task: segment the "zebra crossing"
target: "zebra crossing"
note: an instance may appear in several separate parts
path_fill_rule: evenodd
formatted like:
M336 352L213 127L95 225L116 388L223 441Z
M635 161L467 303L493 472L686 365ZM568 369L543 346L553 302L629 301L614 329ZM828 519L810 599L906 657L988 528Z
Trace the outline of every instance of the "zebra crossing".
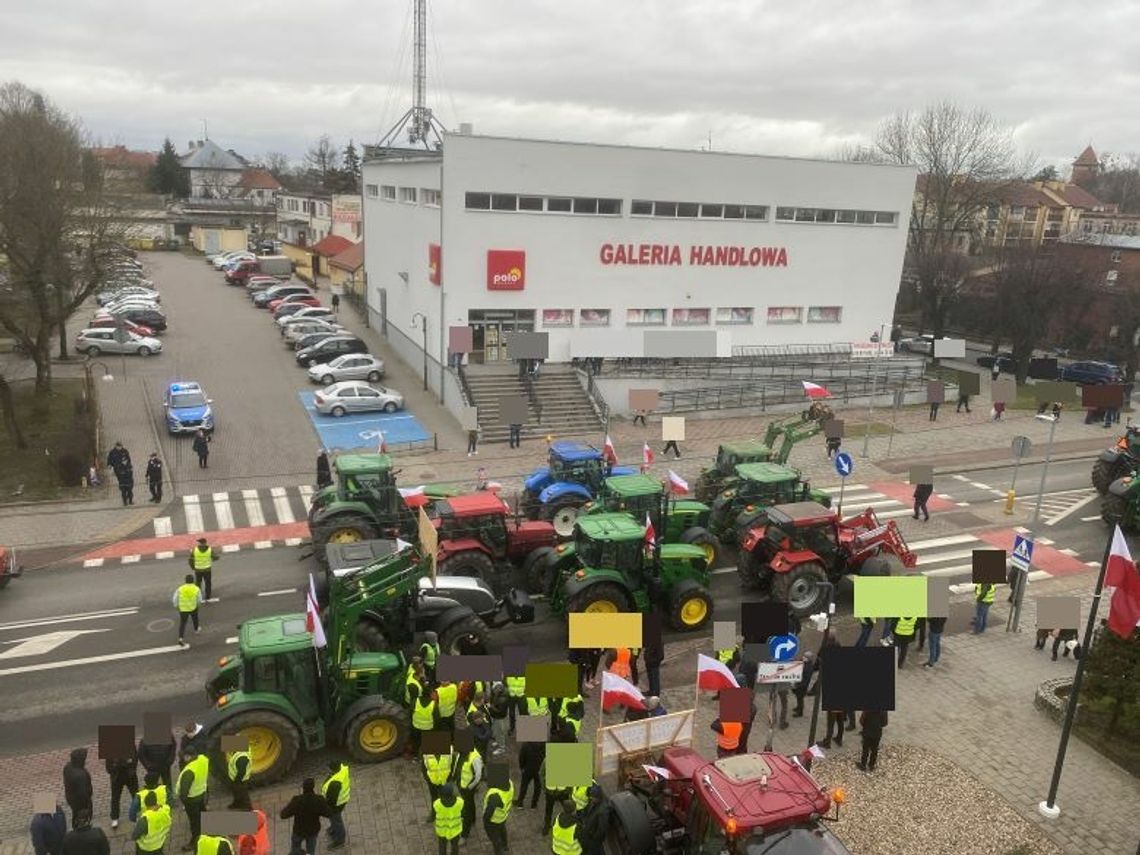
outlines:
M1054 526L1080 509L1088 507L1090 513L1099 511L1099 495L1095 489L1088 487L1041 494L1041 516L1047 526ZM1018 502L1022 508L1035 508L1038 498L1037 493L1017 497ZM1080 520L1086 522L1100 519L1099 512L1089 516L1082 516ZM995 501L1004 502L1004 498Z
M181 496L175 503L169 515L156 517L152 523L153 537L160 538L183 534L192 534L290 524L307 519L314 489L310 484L291 487L277 487Z
M855 513L859 513L867 507L873 508L878 518L883 521L913 514L913 506L887 496L863 484L848 484L845 488L837 487L827 487L819 488L831 495L833 506L838 502L842 488L843 505L846 509L845 516Z

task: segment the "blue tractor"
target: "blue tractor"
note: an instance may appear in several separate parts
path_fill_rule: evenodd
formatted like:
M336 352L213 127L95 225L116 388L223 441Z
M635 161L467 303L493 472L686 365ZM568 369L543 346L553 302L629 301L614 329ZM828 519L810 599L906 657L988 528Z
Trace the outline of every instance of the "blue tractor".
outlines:
M521 511L529 519L551 521L559 535L572 535L579 509L588 502L593 501L602 487L606 478L612 476L638 474L636 467L610 466L601 451L587 444L569 441L558 441L550 444L548 465L537 468L524 480L524 491L521 501Z

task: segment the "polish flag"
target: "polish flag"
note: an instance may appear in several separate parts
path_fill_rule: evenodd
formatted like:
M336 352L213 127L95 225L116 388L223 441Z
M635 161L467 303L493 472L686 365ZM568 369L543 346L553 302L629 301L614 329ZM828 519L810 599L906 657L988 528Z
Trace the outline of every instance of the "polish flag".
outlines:
M646 525L644 538L646 551L650 552L654 550L656 543L656 533L651 520L649 513L647 512L645 524Z
M315 588L315 579L310 573L310 586L307 592L306 601L306 629L312 636L312 643L314 647L319 648L327 646L327 641L320 617Z
M668 780L672 778L670 771L660 766L643 764L642 767L650 777L652 780Z
M387 453L388 450L385 437L383 432L380 432L378 447L378 453Z
M689 492L689 486L687 481L670 469L668 472L669 483L672 491L677 494L684 494Z
M832 396L825 387L808 381L801 381L806 396L811 399L827 398Z
M618 461L615 448L609 435L606 434L603 452L606 460L610 465L617 465Z
M647 442L643 443L643 465L648 466L652 465L654 461L654 455Z
M425 489L423 485L412 488L398 488L398 492L405 502L408 507L413 508L424 507L428 502L428 498L425 493Z
M1105 585L1115 589L1111 599L1107 627L1124 639L1129 639L1140 621L1140 577L1121 529L1116 525L1106 570Z
M619 704L629 708L645 710L644 696L638 688L626 680L607 670L603 672L602 687L602 703L603 711L608 711L614 706Z
M718 660L703 654L698 654L698 688L707 691L717 691L728 688L739 688L739 684L730 670Z

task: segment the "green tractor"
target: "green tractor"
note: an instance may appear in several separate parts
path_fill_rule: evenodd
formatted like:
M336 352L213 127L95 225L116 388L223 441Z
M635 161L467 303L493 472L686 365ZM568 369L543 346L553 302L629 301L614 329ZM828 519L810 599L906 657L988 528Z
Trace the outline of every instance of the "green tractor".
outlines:
M753 525L762 524L761 519L769 506L804 501L815 501L829 508L831 496L824 491L811 489L809 482L803 478L799 470L775 463L746 463L735 466L735 478L729 481L713 502L708 524L709 531L724 545L735 546L744 532Z
M411 540L417 537L417 516L412 506L416 501L428 504L437 500L458 495L463 491L459 486L442 484L425 485L422 492L409 502L398 490L391 456L383 453L354 453L335 456L332 465L334 483L314 494L308 517L311 540L317 560L322 567L326 566L325 546L330 543L351 543L380 538L402 537Z
M685 631L698 631L708 622L713 612L709 570L704 550L697 546L683 543L659 543L649 550L645 541L646 529L627 513L597 513L580 516L576 521L573 541L558 546L544 561L548 600L552 611L558 615L572 612L611 613L665 609L674 628Z
M1135 473L1116 479L1110 485L1101 502L1101 518L1110 525L1120 524L1123 531L1133 534L1140 530L1140 477Z

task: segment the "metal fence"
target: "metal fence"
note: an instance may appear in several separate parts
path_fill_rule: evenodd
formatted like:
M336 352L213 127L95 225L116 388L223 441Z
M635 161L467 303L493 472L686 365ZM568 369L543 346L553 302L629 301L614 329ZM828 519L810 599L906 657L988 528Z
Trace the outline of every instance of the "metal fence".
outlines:
M780 361L774 361L764 357L735 357L731 359L628 359L606 360L601 369L602 376L634 378L714 380L725 382L758 380L762 381L787 378L825 383L858 382L870 383L873 377L888 382L905 379L922 373L924 362L921 357L894 356L881 359L853 359L848 355L790 355Z

